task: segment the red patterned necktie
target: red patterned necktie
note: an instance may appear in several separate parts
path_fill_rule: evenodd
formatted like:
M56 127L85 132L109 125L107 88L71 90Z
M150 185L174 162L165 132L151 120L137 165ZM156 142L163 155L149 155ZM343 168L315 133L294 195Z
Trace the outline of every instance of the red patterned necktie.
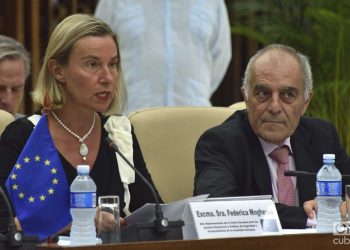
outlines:
M277 177L278 197L279 203L282 203L291 206L296 206L296 194L292 180L290 176L284 176L284 171L289 170L289 150L287 146L283 146L276 149L268 155L278 163L277 173Z

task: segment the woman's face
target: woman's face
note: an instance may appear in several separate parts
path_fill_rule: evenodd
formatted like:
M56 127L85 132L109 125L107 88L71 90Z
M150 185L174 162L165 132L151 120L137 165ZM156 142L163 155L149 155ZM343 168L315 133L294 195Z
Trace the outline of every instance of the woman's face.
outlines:
M86 109L93 110L97 112L104 112L110 105L115 95L115 91L118 74L118 57L116 44L111 36L105 36L101 37L93 36L88 36L82 38L76 42L71 52L69 59L68 64L63 66L59 66L61 79L55 78L62 84L67 96L66 105L70 105L73 107L79 107Z

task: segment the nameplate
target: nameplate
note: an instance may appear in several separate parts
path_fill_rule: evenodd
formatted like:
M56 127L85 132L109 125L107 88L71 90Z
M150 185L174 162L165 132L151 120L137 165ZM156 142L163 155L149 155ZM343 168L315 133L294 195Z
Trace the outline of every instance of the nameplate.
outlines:
M269 235L283 234L281 226L275 205L270 196L254 196L254 198L250 197L240 197L213 199L207 199L203 201L190 202L189 205L198 239L220 238Z

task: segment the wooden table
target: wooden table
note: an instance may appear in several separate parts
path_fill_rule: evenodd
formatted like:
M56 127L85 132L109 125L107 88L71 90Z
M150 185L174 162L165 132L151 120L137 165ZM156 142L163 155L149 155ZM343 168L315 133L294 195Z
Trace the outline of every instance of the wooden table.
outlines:
M215 249L222 250L256 250L260 249L277 250L309 250L316 249L314 250L349 249L350 247L350 235L338 236L330 234L299 234L295 235L268 236L256 237L229 238L219 239L197 240L157 241L159 242L150 242L128 243L104 245L75 247L59 247L55 244L47 244L38 246L38 249L43 250L63 249L70 250L78 249L91 250L103 249L104 250L211 250Z

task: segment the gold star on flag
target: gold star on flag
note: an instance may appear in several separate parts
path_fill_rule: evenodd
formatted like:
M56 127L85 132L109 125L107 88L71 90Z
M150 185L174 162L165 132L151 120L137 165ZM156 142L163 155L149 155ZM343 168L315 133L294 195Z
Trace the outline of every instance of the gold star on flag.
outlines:
M47 196L41 195L40 198L41 201L44 201L46 197Z
M11 178L12 180L16 179L17 175L13 173L11 176Z
M51 171L52 174L56 174L57 173L57 169L56 168L52 168Z
M25 196L23 192L22 192L18 194L19 198L24 198L24 196Z
M54 189L50 188L48 191L49 194L53 194L54 193Z
M33 203L35 199L33 196L30 196L28 199L30 203Z
M26 157L25 156L24 161L25 163L29 163L30 162L30 158Z
M44 160L46 161L44 162L46 166L50 165L50 161L47 159L48 160Z
M21 164L17 163L16 162L15 168L17 169L21 169Z
M55 177L52 181L53 184L58 184L58 181Z
M16 184L12 185L12 189L15 190L19 189L18 188L18 186L19 185Z
M38 155L35 156L35 160L36 162L40 161L40 156Z

